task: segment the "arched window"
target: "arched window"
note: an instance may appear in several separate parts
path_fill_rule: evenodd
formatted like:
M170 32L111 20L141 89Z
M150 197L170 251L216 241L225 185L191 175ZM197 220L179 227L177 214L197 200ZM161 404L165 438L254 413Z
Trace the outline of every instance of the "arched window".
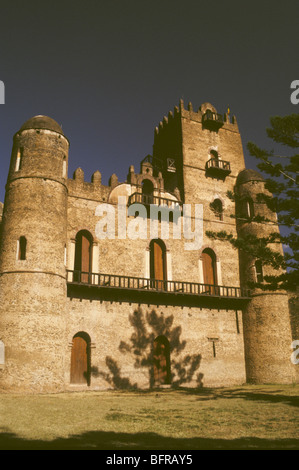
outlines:
M204 284L210 286L209 288L212 294L213 292L214 294L214 287L210 287L217 285L217 281L216 260L216 256L213 250L209 248L206 248L202 253L203 276L204 280Z
M166 263L166 249L165 245L163 241L158 239L153 239L150 244L150 277L152 281L151 286L159 290L163 290L166 288L165 281L167 280Z
M262 261L259 259L255 261L255 268L256 276L256 280L258 283L262 283L264 280L263 272L263 268Z
M20 260L26 260L27 238L23 236L21 236L18 241L17 248L17 259Z
M92 271L92 252L93 238L89 231L84 230L77 233L76 239L75 256L74 271L74 282L82 282L86 283L90 282L90 274Z
M157 337L154 341L153 350L153 373L154 385L160 385L169 384L171 380L170 367L170 345L168 339L162 335Z
M223 220L223 205L221 200L217 198L210 204L210 206L214 213L216 218L217 219L221 221Z
M70 382L73 384L85 384L90 385L90 369L91 364L90 343L90 338L88 334L84 332L78 332L73 338L72 344L71 361Z

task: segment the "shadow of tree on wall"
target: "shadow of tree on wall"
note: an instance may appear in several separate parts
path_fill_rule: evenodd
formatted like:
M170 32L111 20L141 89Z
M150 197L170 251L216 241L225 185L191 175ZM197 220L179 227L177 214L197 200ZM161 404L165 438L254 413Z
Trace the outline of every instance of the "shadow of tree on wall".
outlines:
M197 387L202 387L203 374L198 372L201 360L201 354L186 355L182 357L182 352L186 346L186 341L181 339L182 330L180 326L173 327L174 315L166 316L162 313L158 315L155 310L144 313L141 308L137 308L129 317L129 321L133 330L129 342L121 341L119 345L119 350L122 354L131 356L135 368L140 369L147 370L149 375L149 385L152 389L155 385L154 370L155 358L153 345L156 338L162 336L168 339L170 351L170 382L173 387L177 387L194 381ZM116 360L109 356L106 356L106 364L109 372L97 371L93 371L95 375L100 375L111 385L115 388L122 389L138 389L137 383L131 382L130 378L122 376L121 369Z

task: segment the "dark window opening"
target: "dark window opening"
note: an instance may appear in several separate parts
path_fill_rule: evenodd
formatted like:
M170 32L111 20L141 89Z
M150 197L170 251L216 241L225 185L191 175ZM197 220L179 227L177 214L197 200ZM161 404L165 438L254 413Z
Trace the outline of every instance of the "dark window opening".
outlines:
M219 199L215 199L210 205L210 206L213 211L215 215L216 219L222 221L223 219L223 205L221 200Z
M219 156L217 151L215 150L211 150L210 152L211 158L212 158L218 161L219 160Z
M144 179L142 183L142 200L143 204L149 205L154 203L153 192L154 192L154 188L153 184L150 180L146 179Z
M19 238L18 245L18 260L26 260L26 256L27 242L26 238L23 236Z

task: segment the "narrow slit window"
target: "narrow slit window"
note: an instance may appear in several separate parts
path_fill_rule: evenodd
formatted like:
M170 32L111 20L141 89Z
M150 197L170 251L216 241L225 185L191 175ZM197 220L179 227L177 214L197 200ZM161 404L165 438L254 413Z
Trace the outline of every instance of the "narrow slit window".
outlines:
M18 149L16 162L15 171L20 171L22 167L23 152L23 148L22 147Z
M66 156L64 156L63 163L63 178L66 178L67 176L67 165Z
M253 201L250 199L249 198L246 202L246 214L249 219L250 219L254 216Z
M254 210L253 203L252 199L248 198L242 201L242 217L246 218L247 219L252 219L252 218L254 215Z
M17 254L17 259L20 260L26 260L26 256L27 242L26 238L23 236L21 237L20 237L18 241Z

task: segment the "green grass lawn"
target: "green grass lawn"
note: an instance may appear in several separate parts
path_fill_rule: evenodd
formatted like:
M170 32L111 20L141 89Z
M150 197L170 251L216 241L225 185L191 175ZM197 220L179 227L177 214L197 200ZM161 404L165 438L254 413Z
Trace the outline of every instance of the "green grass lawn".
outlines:
M246 449L299 449L299 397L299 385L281 385L253 386L248 385L232 388L190 390L186 389L174 390L80 392L40 395L0 395L0 449L66 449L147 450Z

